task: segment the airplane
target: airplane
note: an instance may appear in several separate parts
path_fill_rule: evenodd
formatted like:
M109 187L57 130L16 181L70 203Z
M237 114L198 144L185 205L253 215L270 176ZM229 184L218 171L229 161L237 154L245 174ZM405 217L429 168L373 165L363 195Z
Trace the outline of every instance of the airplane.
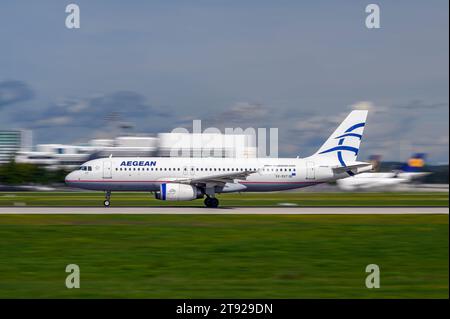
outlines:
M389 189L397 186L401 184L409 183L413 180L431 174L428 172L424 172L423 168L425 165L425 153L418 153L412 155L408 162L403 165L400 170L396 170L389 172L368 172L360 174L356 176L341 179L336 182L339 188L349 191L373 189ZM373 163L373 167L378 166L377 164Z
M215 208L220 205L216 195L222 193L280 191L306 187L347 177L371 170L371 163L356 161L368 112L364 110L353 110L319 149L311 156L304 158L207 158L181 157L113 157L90 160L83 164L76 170L69 173L65 179L66 185L83 189L105 191L104 207L110 207L111 191L136 191L153 192L156 199L164 201L186 201L204 198L204 205L209 208Z

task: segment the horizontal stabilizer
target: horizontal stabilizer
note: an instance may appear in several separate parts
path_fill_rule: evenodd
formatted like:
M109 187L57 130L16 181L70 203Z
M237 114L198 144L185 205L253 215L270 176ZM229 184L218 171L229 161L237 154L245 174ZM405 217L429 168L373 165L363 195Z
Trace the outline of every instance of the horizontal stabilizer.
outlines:
M358 169L358 172L367 171L371 170L372 169L372 165L371 163L363 162L354 162L349 165L344 166L340 166L332 167L333 171L337 173L342 173L351 170Z

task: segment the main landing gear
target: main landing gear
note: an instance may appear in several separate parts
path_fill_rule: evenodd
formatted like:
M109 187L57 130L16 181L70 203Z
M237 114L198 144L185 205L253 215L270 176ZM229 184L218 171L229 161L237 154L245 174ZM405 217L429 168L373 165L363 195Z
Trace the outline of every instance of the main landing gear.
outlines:
M105 207L109 207L110 205L110 201L111 193L110 191L106 191L105 194L105 198L104 205Z
M205 206L209 208L217 208L219 205L219 200L217 198L213 197L207 196L204 201Z

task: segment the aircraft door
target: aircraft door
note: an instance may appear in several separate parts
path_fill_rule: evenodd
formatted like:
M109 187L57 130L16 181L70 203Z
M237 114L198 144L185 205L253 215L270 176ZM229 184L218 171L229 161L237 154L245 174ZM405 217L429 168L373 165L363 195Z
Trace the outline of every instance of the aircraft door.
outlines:
M307 161L309 162L306 162L306 179L315 179L315 163L311 161Z
M103 178L112 178L112 164L111 160L107 160L103 161Z

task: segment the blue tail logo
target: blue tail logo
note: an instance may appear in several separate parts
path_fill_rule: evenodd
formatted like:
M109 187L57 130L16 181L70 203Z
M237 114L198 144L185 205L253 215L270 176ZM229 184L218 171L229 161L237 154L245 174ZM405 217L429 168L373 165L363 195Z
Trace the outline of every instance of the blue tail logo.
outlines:
M348 146L343 145L346 138L357 138L362 139L362 135L360 134L352 133L355 129L366 126L364 122L353 125L349 128L341 135L337 137L335 137L335 139L339 139L338 146L328 149L319 153L320 154L322 154L337 151L337 157L339 161L342 166L347 166L343 159L342 155L342 151L348 151L353 152L357 157L359 150L359 149L354 147ZM348 175L353 176L355 175L352 171L348 170L349 171L346 171Z

